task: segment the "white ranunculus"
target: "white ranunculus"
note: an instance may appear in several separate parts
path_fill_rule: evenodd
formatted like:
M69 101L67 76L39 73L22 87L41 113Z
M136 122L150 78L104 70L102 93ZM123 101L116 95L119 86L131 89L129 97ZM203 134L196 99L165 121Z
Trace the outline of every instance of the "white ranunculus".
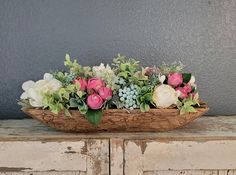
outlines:
M21 95L21 99L29 99L30 104L34 107L42 107L43 105L43 94L48 93L52 93L61 88L62 87L62 83L56 79L50 74L49 73L45 73L44 75L44 79L40 80L39 79L36 83L31 80L24 83L23 82L22 88L25 92Z
M179 93L175 91L176 90L172 88L172 87L168 85L163 84L161 85L156 87L153 93L153 98L152 96L153 101L156 105L156 107L161 108L166 108L172 105L172 104L176 104L178 99Z

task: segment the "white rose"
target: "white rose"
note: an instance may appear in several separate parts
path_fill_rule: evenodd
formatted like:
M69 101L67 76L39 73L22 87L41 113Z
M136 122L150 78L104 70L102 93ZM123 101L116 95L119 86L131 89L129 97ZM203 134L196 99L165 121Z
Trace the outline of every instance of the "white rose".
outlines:
M175 91L176 90L171 87L172 86L162 84L162 85L159 86L155 88L154 92L153 93L153 98L152 98L154 103L156 104L156 107L161 108L166 108L172 105L172 104L176 104L178 99L179 93Z
M31 80L24 83L23 82L22 88L25 92L21 95L21 99L29 99L30 104L34 107L42 107L43 105L43 94L48 93L52 93L61 88L62 87L62 83L59 81L55 79L54 79L52 75L48 73L45 73L44 75L44 79L36 82L34 82Z

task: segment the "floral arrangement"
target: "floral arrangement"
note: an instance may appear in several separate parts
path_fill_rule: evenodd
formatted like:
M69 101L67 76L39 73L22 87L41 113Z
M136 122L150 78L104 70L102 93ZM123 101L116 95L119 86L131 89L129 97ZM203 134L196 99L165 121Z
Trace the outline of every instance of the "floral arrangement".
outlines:
M76 60L72 61L67 53L64 64L68 69L68 71L57 71L50 73L45 73L43 79L35 82L30 80L23 83L22 88L24 91L20 98L19 103L24 108L39 108L48 109L55 114L64 111L66 116L71 116L70 109L77 109L91 124L98 125L102 118L102 110L109 109L124 109L128 111L137 109L143 112L148 112L152 108L178 108L181 114L188 112L196 112L196 108L200 106L199 96L195 82L195 77L190 73L183 72L184 67L182 63L173 63L170 65L164 64L158 67L156 66L143 68L139 65L139 61L132 58L127 58L119 54L113 61L111 66L107 64L106 66L102 63L98 66L89 67L78 64Z

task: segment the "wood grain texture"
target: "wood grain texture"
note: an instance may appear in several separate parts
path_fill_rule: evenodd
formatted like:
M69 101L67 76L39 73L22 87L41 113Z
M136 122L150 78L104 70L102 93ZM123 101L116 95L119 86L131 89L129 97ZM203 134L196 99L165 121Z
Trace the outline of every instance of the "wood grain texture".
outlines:
M236 169L232 170L219 170L219 171L218 175L236 175Z
M236 157L233 155L236 155L236 140L228 140L206 141L170 141L168 142L158 141L132 140L125 140L125 171L127 175L133 173L137 175L142 174L146 171L169 170L206 170L213 169L211 170L224 169L236 169Z
M42 124L39 121L31 119L17 120L0 120L0 141L45 141L43 142L52 141L77 141L83 139L112 139L116 138L121 139L142 139L147 140L170 141L181 141L188 140L197 141L220 140L236 140L236 116L216 116L214 117L201 117L196 120L185 126L171 131L165 132L136 132L128 133L124 132L114 133L107 132L89 133L68 133L57 131Z
M101 123L96 127L89 123L85 118L78 110L71 110L72 117L66 117L63 112L59 113L58 115L54 114L48 110L36 109L24 109L24 112L31 117L40 121L46 125L61 131L70 132L95 132L99 131L118 132L126 132L149 131L166 131L183 126L187 124L197 118L201 116L208 111L208 106L202 106L201 108L197 108L197 112L193 113L187 113L181 116L178 109L152 109L148 112L144 113L139 110L126 111L124 110L115 109L103 110L103 117Z
M168 171L148 171L143 173L143 175L219 175L218 172L218 170L186 170L178 171L170 170Z
M81 172L81 174L86 173L86 175L109 175L109 141L102 139L96 140L90 139L88 140L80 140L72 142L51 142L29 141L18 141L0 142L0 172L41 172L46 172L54 173L59 172L72 171L71 175L75 172Z
M124 139L111 139L110 142L110 165L111 175L123 175L124 165L124 147Z
M65 171L57 172L59 171L56 171L52 172L0 172L0 175L86 175L86 172L81 172L77 171L75 172L71 171L67 172L69 171Z

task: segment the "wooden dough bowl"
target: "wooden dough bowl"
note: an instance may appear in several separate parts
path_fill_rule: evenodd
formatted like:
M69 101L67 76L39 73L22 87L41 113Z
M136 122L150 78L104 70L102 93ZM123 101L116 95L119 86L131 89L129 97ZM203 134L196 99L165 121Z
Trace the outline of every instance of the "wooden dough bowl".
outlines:
M103 111L103 117L101 122L98 126L94 126L87 121L84 116L80 114L78 110L70 110L72 117L65 116L63 112L58 114L54 114L48 110L38 109L24 109L24 114L25 113L33 118L38 120L50 127L61 131L68 132L105 132L103 131L112 132L133 132L156 131L166 131L181 127L187 124L197 118L201 116L209 110L208 105L201 105L201 107L197 108L197 112L193 113L187 113L179 116L179 109L151 109L147 112L144 113L139 110L135 110L129 111L118 109L109 109Z

